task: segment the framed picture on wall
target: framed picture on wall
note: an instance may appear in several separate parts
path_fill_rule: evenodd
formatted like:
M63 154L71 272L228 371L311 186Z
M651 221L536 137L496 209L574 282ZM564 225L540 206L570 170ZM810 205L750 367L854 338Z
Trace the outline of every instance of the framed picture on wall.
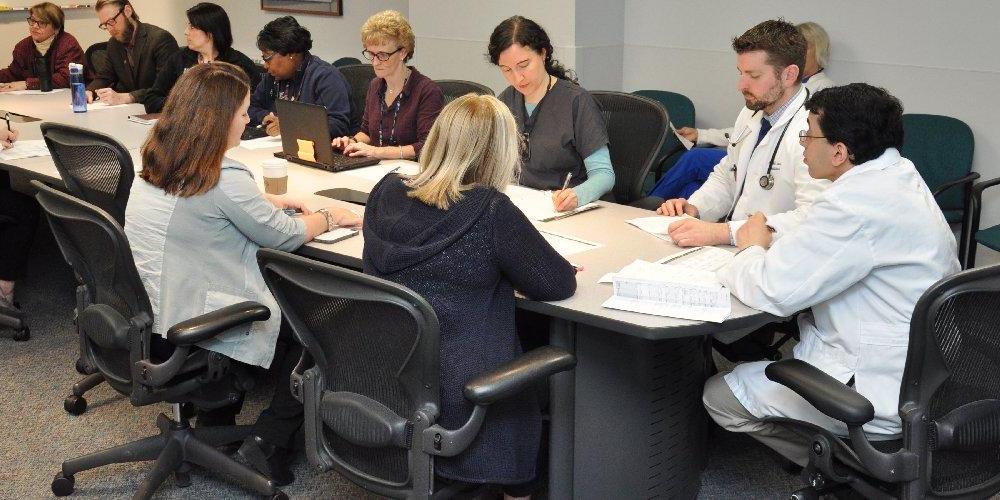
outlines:
M261 0L261 9L267 11L334 16L343 16L342 4L342 0Z

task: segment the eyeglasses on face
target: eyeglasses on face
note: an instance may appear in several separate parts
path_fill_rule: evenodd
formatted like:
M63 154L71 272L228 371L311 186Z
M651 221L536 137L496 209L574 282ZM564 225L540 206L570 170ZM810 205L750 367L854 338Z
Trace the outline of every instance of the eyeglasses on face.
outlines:
M104 22L100 23L98 27L102 30L106 30L110 27L115 26L117 22L117 18L122 15L124 11L124 7L117 12L113 17Z
M801 130L798 134L800 144L805 144L808 138L809 139L826 138L826 136L816 135L809 135L807 130Z
M265 55L263 52L261 58L264 63L268 63L276 56L280 55L280 54L276 52L272 52L272 53Z
M32 18L33 17L29 17L25 19L30 27L44 27L50 25L51 23L44 21Z
M375 57L380 61L386 61L392 56L404 48L405 47L399 47L391 52L373 52L367 49L362 51L362 55L369 61L374 61Z

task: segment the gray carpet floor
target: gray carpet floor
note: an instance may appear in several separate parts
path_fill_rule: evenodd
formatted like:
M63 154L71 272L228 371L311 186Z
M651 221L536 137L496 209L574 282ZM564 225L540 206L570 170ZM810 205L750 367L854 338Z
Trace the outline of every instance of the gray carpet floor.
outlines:
M36 238L27 279L20 284L17 295L29 317L32 339L23 343L0 337L0 385L3 395L0 401L0 498L51 498L50 483L62 460L155 434L155 414L170 411L167 404L136 408L105 384L86 394L89 404L86 414L72 417L63 410L61 403L79 377L73 368L79 348L71 321L74 281L45 227ZM784 498L799 486L799 479L780 470L764 448L747 437L716 430L712 441L708 466L702 476L701 498ZM75 498L128 498L147 471L147 462L103 467L76 475ZM371 497L333 472L319 473L300 456L292 466L298 481L283 489L293 498L362 498ZM193 470L191 487L180 489L169 480L157 493L157 498L248 498L248 492L200 469ZM249 396L239 423L251 423L270 396L265 386Z

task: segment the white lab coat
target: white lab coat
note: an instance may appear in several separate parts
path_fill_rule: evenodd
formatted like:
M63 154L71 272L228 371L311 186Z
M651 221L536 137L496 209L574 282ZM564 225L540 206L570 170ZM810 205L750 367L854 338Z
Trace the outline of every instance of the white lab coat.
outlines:
M739 131L727 146L727 154L714 169L706 181L687 201L698 208L700 219L714 222L727 216L735 205L730 229L732 234L755 212L760 211L768 216L769 225L776 229L775 238L780 238L787 232L795 228L804 218L810 204L830 182L811 178L803 161L803 149L799 142L799 132L808 128L808 113L803 106L807 93L803 90L798 93L758 146L754 148L763 117L763 111L756 112L744 107L738 116L733 130ZM759 185L759 178L767 173L769 162L777 146L772 172L775 184L769 191ZM778 140L787 123L788 127L779 145Z
M854 376L855 389L875 405L875 419L863 427L868 434L899 434L898 398L909 338L909 324L916 301L932 283L959 270L955 238L925 183L911 162L890 148L881 157L849 169L816 199L805 222L766 251L757 245L740 252L731 264L718 271L719 279L745 304L782 317L810 307L812 312L799 315L800 341L794 349L794 357L808 362L845 384ZM824 416L795 393L765 377L767 361L740 364L724 378L742 404L756 417L777 416L812 421L844 436L847 426Z
M697 146L714 146L723 147L727 146L734 129L732 128L724 129L698 129ZM813 94L825 88L831 87L836 84L826 75L825 70L821 70L809 78L808 82L802 83Z

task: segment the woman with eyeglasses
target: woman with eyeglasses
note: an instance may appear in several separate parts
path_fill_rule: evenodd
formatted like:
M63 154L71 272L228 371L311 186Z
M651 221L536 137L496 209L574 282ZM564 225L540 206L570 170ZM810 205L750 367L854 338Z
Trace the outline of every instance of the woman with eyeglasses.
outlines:
M260 70L246 55L232 47L233 39L229 17L223 8L213 3L203 2L192 7L186 11L188 25L185 31L187 47L181 49L170 58L164 68L158 75L152 88L142 101L148 113L160 112L171 89L183 72L197 64L219 61L234 64L246 72L251 82L251 88L255 88L260 79Z
M257 44L266 71L253 93L249 110L252 125L262 125L270 136L280 135L279 117L275 113L277 100L282 99L325 106L330 137L337 137L351 132L354 128L351 123L350 90L346 80L335 67L309 52L312 47L312 40L309 30L301 26L293 16L285 16L267 23L257 36Z
M0 92L39 89L43 79L48 79L52 88L67 88L69 84L69 75L68 64L73 63L82 64L84 57L83 51L77 40L71 35L63 30L65 17L60 7L49 2L43 2L30 7L27 21L29 28L29 36L18 42L13 49L12 62L7 68L0 70Z
M407 20L397 11L387 10L375 14L366 21L361 30L361 39L364 46L363 56L371 62L376 76L369 85L359 132L352 136L338 137L332 141L333 147L342 150L346 155L373 157L385 159L417 158L431 127L443 106L443 95L440 89L432 80L405 63L413 57L415 46L414 34Z
M490 61L499 68L510 85L498 97L509 107L517 122L522 138L522 156L523 164L520 183L531 188L553 190L552 203L556 211L567 211L596 200L611 190L615 182L615 175L611 163L605 122L595 99L575 82L575 78L553 57L553 48L547 33L535 22L521 16L514 16L499 23L490 37L488 52Z

